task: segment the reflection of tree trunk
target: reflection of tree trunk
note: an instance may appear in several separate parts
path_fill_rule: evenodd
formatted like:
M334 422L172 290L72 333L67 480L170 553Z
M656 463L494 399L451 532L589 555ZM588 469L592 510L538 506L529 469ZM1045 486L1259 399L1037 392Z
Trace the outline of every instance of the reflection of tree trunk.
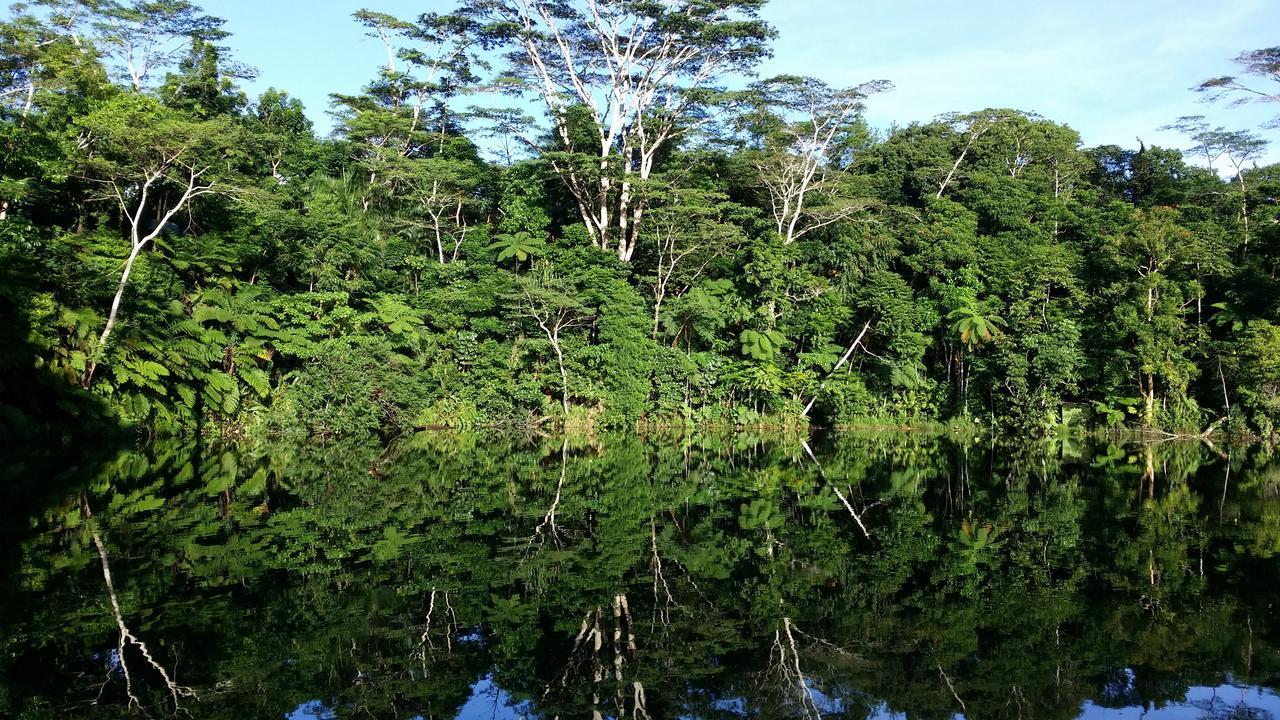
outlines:
M945 672L940 664L936 666L941 677L945 682L948 688L953 696L959 704L963 713L967 717L969 713L964 702L958 694L951 679Z
M1230 478L1232 465L1230 455L1225 460L1225 474L1219 506L1219 523L1222 522Z
M828 482L834 493L850 514L855 520L865 537L870 541L871 535L862 518L863 514L872 507L880 503L878 501L867 507L860 513L856 511L845 496L834 483ZM825 472L807 442L802 442L802 448L818 468L820 476L826 482Z
M662 561L658 552L656 530L656 523L651 517L651 549L652 553L651 568L654 577L653 582L653 592L655 621L660 622L664 625L670 625L670 608L677 605L671 592L663 571ZM665 599L660 598L660 587L662 595L665 595Z
M540 540L545 532L549 534L555 543L559 545L559 530L556 524L556 514L560 503L563 486L566 478L567 456L567 437L562 440L560 473L552 503L545 514L541 523L536 527L533 535L529 538L526 547L532 546L534 542Z
M179 685L173 680L165 668L154 659L145 643L132 632L126 624L114 583L105 546L98 531L91 526L91 537L100 559L105 584L112 611L119 632L116 647L117 658L125 683L129 706L141 709L141 702L133 691L133 676L128 665L127 654L129 646L135 647L145 660L161 677L164 682L173 703L175 713L181 710L180 700L184 697L196 697L195 691L188 687ZM86 497L82 496L81 502L85 520L89 520L92 516Z
M807 719L812 718L816 720L822 717L810 690L808 679L802 669L796 636L798 632L790 618L783 616L782 627L776 630L774 640L770 652L770 665L767 673L775 676L784 696L793 699L799 706L801 716Z
M429 595L428 606L425 616L425 626L421 636L414 656L424 664L424 675L426 671L425 664L428 655L433 651L434 647L431 637L433 618L437 601L437 595L441 596L445 608L446 622L444 634L446 641L446 650L450 655L452 651L452 635L458 625L457 616L449 597L449 592L432 589Z
M1146 486L1148 500L1153 500L1155 495L1156 477L1154 458L1154 449L1152 445L1147 444L1144 449L1145 465L1144 463L1143 481Z
M612 717L622 718L629 714L634 717L649 718L644 685L637 680L630 683L630 697L625 691L628 686L623 677L623 665L628 654L634 656L637 646L633 619L625 592L614 595L607 611L600 605L586 614L576 635L558 683L560 688L568 688L576 669L589 670L592 689L593 718L602 718L600 685L612 681L615 686L613 694L617 712L608 713ZM543 694L544 698L552 692L553 685L549 683ZM605 621L611 616L613 620L611 632ZM610 636L609 648L606 652L606 633ZM607 652L612 652L613 658L607 661ZM628 713L627 704L632 703L632 711Z
M644 687L641 682L637 680L632 683L633 691L633 717L642 718L647 720L651 717L647 711L647 704Z

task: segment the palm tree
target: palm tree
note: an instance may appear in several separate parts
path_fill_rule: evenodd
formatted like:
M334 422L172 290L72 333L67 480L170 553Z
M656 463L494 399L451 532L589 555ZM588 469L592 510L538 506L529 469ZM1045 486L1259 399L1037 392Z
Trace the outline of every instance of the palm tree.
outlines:
M1006 322L1000 316L993 314L984 314L971 305L949 312L946 319L953 320L952 330L958 334L961 345L972 353L982 345L999 337ZM965 369L963 348L959 354L959 376L962 411L967 416L967 396L968 378Z
M1000 316L993 314L983 314L972 306L951 311L946 318L953 321L952 328L959 336L961 343L972 351L981 345L998 337L1007 323Z
M541 256L545 253L546 247L545 241L530 236L527 232L521 231L512 234L500 234L494 237L495 241L485 249L498 253L495 260L500 263L514 258L518 264L528 261L532 257Z

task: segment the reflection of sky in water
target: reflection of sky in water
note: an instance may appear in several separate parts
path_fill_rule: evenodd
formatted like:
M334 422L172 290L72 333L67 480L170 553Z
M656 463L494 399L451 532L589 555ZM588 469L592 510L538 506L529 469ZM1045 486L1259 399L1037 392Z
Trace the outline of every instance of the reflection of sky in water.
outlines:
M1244 688L1224 685L1217 687L1193 687L1188 689L1184 701L1159 708L1125 707L1118 708L1102 707L1086 701L1077 717L1081 720L1274 720L1280 717L1280 697L1272 691L1254 687ZM905 720L906 714L889 712L882 704L868 720Z
M1078 716L1079 720L1272 720L1280 718L1280 696L1272 691L1254 687L1243 688L1225 685L1217 687L1189 687L1184 702L1148 709L1137 707L1107 708L1086 701ZM512 705L510 696L495 685L487 675L472 686L472 694L456 716L456 720L523 720L532 717L526 704ZM287 716L287 720L331 720L335 715L319 701L312 701L301 705ZM741 698L724 698L712 704L716 710L745 716L746 702ZM816 705L824 712L840 712L840 703L811 688ZM905 714L891 712L882 703L867 720L905 720ZM692 716L683 716L681 720L697 720Z
M494 685L491 678L486 676L472 686L472 694L457 716L457 720L479 720L483 719L504 720L517 720L529 717L527 707L524 703L513 706L510 697L506 692Z
M1280 717L1280 697L1271 691L1253 687L1242 688L1227 685L1216 687L1193 687L1188 689L1184 702L1146 710L1137 707L1121 708L1104 708L1086 702L1079 717L1083 720L1106 719L1124 720L1141 718L1145 720L1196 720L1217 718L1235 720L1269 720Z
M327 720L334 717L333 713L319 701L309 701L301 705L286 716L287 720Z
M455 717L458 720L522 720L529 717L527 707L523 704L512 705L510 696L503 690L495 685L489 676L485 676L472 685L472 694ZM286 716L288 720L330 720L335 717L332 711L319 701L310 701L301 705Z

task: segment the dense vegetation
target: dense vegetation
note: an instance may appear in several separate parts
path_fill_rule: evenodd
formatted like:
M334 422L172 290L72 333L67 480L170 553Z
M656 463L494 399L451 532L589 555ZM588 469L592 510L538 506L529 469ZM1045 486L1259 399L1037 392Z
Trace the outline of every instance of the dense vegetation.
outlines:
M624 429L671 426L915 424L956 419L1041 433L1065 426L1135 426L1196 434L1213 427L1270 436L1280 415L1280 167L1255 167L1264 143L1251 133L1211 127L1198 118L1169 119L1187 132L1191 165L1179 149L1084 147L1073 129L1026 112L989 108L876 132L862 120L862 107L886 82L836 89L810 78L751 79L774 33L756 14L764 1L527 3L469 0L454 13L406 21L362 10L357 21L387 45L386 60L361 95L335 95L336 133L318 139L297 100L273 89L250 101L236 85L249 71L231 60L222 23L184 0L43 1L16 8L0 26L0 432L13 439L73 423L221 434L302 432L326 436L423 428L556 425ZM1276 74L1278 49L1242 54L1242 76L1210 79L1201 90L1236 95Z
M1220 456L1200 442L1088 447L1049 441L1015 451L898 433L867 440L845 433L807 453L798 443L647 442L629 435L596 442L482 443L474 437L424 431L387 449L374 437L224 451L171 440L112 453L80 467L0 464L8 500L0 529L0 713L6 717L381 718L623 718L1117 718L1122 717L1267 718L1280 686L1280 585L1273 582L1280 545L1280 467L1274 454L1259 447ZM460 714L474 686L502 689ZM41 494L27 502L15 489L24 478ZM1239 687L1187 698L1187 687ZM1203 705L1156 713L1186 699Z

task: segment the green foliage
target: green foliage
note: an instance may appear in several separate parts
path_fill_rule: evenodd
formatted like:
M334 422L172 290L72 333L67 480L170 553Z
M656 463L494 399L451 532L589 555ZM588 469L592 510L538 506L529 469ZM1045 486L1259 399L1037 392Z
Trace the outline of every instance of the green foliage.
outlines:
M522 231L512 234L502 234L495 236L495 242L485 248L491 252L496 251L496 260L500 263L506 260L514 259L518 262L523 263L534 257L543 255L546 250L545 242L532 238L528 233Z
M1006 324L1002 318L993 314L983 315L967 307L950 312L946 317L953 322L951 328L958 336L962 344L972 349L996 339Z
M762 331L750 330L744 330L739 339L741 352L746 356L759 360L766 361L772 359L787 343L785 336L777 330L766 330Z
M1191 149L1082 147L1076 131L1031 113L991 107L876 132L861 114L884 81L840 89L815 78L783 76L729 92L692 85L688 55L660 93L627 99L622 118L598 116L583 97L557 105L546 136L518 109L459 111L472 87L536 92L525 74L488 76L490 50L526 51L552 39L511 20L514 4L489 0L410 20L362 9L354 19L386 46L387 60L359 93L333 96L339 130L320 140L297 99L271 88L251 103L237 84L249 71L236 62L223 22L185 1L66 4L59 0L16 7L0 27L0 266L9 353L1 396L5 424L50 429L83 412L120 427L237 437L300 432L334 437L433 428L622 428L964 424L1055 437L1089 417L1098 427L1139 426L1195 435L1209 428L1271 437L1277 427L1274 327L1280 326L1280 241L1274 198L1280 194L1280 168L1251 166L1265 144L1252 134L1181 117ZM729 65L750 69L763 57L772 33L752 2L677 3L686 13L641 2L612 9L680 46L733 53ZM571 50L605 61L588 37L602 26L577 2L552 13L575 34ZM1234 168L1229 181L1185 158ZM1237 79L1219 79L1203 87L1235 93ZM566 67L547 71L574 88ZM517 140L535 151L515 162Z

